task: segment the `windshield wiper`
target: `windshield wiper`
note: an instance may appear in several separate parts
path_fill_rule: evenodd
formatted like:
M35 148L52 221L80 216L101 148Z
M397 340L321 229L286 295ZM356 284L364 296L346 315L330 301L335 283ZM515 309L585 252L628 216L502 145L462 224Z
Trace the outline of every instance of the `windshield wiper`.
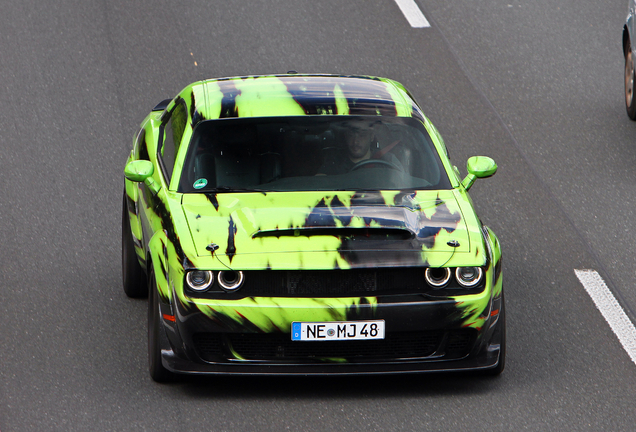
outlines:
M269 190L254 188L233 187L225 186L217 186L219 187L210 188L205 191L208 192L269 192Z

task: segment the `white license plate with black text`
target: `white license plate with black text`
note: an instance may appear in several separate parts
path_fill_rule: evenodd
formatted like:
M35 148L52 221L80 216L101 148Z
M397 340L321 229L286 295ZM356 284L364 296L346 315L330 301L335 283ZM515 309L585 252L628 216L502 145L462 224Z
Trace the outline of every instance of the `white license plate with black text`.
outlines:
M384 339L385 329L385 324L384 320L370 320L366 321L319 322L293 322L291 336L293 341L318 341L341 340L363 340Z

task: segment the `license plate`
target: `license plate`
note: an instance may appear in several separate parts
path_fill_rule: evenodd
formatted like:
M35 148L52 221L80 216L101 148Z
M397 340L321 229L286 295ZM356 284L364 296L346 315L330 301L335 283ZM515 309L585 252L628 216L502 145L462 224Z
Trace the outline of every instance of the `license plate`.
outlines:
M365 340L384 339L385 329L385 324L384 320L370 320L366 321L319 322L293 322L291 336L293 341L318 341L341 340Z

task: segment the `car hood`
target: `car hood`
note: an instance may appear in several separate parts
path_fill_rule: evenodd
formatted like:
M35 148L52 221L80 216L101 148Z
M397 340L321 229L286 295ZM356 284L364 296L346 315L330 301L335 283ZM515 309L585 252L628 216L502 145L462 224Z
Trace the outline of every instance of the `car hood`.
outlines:
M470 205L452 190L437 191L399 192L303 192L183 194L182 206L196 252L199 257L211 256L214 249L217 256L224 254L233 266L239 265L243 268L342 268L368 266L443 265L456 255L470 253L472 243L482 243L479 225ZM470 213L467 220L463 213Z

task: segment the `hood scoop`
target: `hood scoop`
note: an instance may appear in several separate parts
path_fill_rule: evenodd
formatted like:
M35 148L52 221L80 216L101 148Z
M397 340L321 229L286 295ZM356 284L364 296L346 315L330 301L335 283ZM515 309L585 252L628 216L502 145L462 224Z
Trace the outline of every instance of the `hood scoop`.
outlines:
M326 227L316 226L314 227L304 227L284 229L266 230L260 230L253 234L251 238L278 237L298 237L329 236L340 238L346 238L360 240L410 240L415 238L415 233L406 228L378 227Z

